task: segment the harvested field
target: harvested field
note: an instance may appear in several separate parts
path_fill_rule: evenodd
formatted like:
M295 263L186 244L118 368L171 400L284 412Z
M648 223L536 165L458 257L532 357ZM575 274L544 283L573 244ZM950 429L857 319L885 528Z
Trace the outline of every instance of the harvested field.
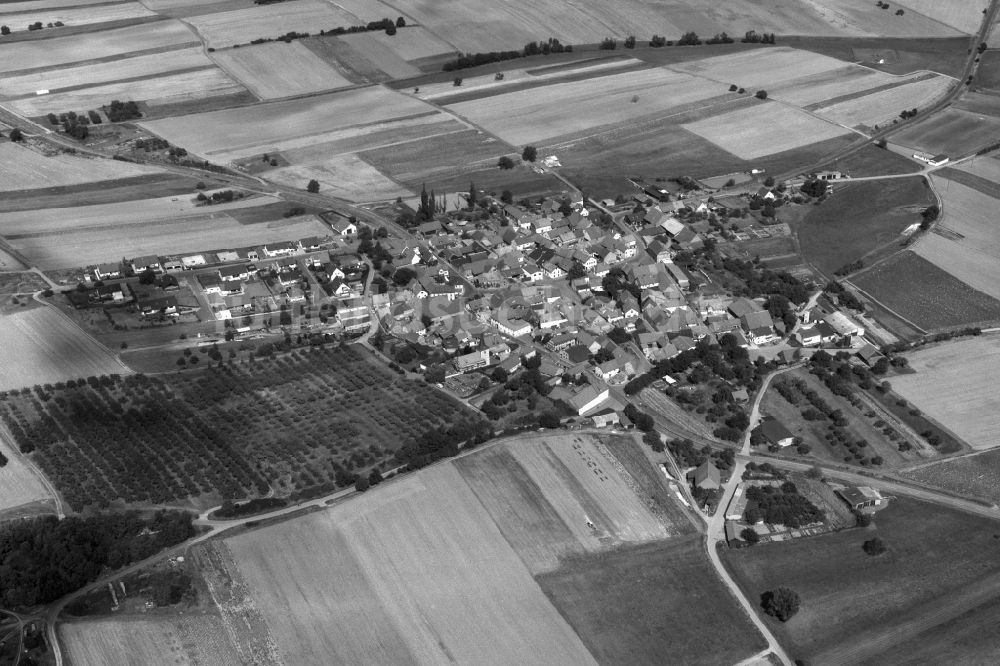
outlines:
M382 43L371 38L371 33L358 33L353 35L338 36L336 39L350 47L357 54L391 79L405 79L421 75L421 70L415 65L409 63L392 50Z
M968 34L975 34L978 30L983 19L982 10L986 9L989 3L984 0L900 0L897 4L902 5L908 9L928 17L934 20Z
M745 88L752 93L759 88L777 88L780 84L806 77L831 72L842 72L845 67L843 62L823 55L780 46L772 48L718 56L671 65L670 69L715 81L726 86L733 84Z
M723 149L743 159L748 160L796 148L841 136L848 132L844 128L824 122L796 109L773 103L766 103L682 125L686 129L714 143Z
M987 251L980 251L965 240L933 233L926 236L913 248L913 252L929 262L950 277L992 301L1000 297L1000 266L994 253ZM993 321L997 316L989 316L986 320L966 320L968 321ZM992 313L992 307L982 314Z
M276 38L289 32L318 33L320 29L331 29L341 26L357 25L359 21L353 14L339 9L336 5L318 0L297 0L293 2L263 5L250 8L191 17L187 20L199 33L207 47L222 48L240 44L246 44L257 38ZM361 24L382 17L367 18Z
M112 57L127 53L134 53L183 45L198 45L197 36L180 21L165 20L145 24L70 36L5 45L0 44L0 70L7 72L55 67L71 63Z
M896 78L886 74L857 66L846 66L838 69L827 70L811 75L789 80L768 90L769 97L801 107L819 103L842 96L861 93L884 85L896 83Z
M0 469L0 512L35 502L53 500L52 496L35 472L27 466L21 456L5 438L4 433L0 430L0 450L7 459L7 463Z
M912 251L905 251L852 278L852 282L901 316L925 330L939 329L1000 320L1000 301L968 285ZM923 239L919 245L930 245L937 236L932 234ZM965 260L955 257L959 261Z
M984 194L1000 199L1000 160L990 156L976 157L956 165L946 167L939 171L936 175L972 188Z
M441 175L469 169L478 163L495 169L498 157L515 151L511 146L477 130L467 130L409 141L359 153L359 157L388 175L413 189L419 189L420 184Z
M671 663L698 665L737 663L764 648L763 639L713 571L698 536L687 536L664 542L628 547L594 555L575 558L556 571L538 576L538 583L581 638L599 662L610 664L662 664L667 654Z
M795 589L801 597L801 610L786 623L766 619L779 640L794 657L816 664L903 663L881 658L886 651L918 647L931 653L941 647L927 641L931 630L993 600L1000 594L995 521L905 498L896 498L876 516L874 528L853 529L740 550L723 550L722 558L749 598L758 599L763 591L782 585ZM889 548L880 557L868 557L861 548L863 542L877 535Z
M319 182L321 192L353 201L362 202L372 202L411 196L413 192L386 176L356 155L347 154L332 157L321 162L302 166L292 166L279 168L269 172L267 177L271 180L292 187L303 188L313 178Z
M78 89L83 87L128 79L147 78L175 71L212 67L212 63L200 47L187 47L159 53L117 59L112 61L73 67L64 67L17 76L6 77L0 80L0 95L11 97L33 95L36 90L47 89L52 94L60 93L65 89ZM65 109L81 111L75 107Z
M916 162L897 153L870 144L844 158L840 158L827 166L832 170L839 170L853 177L880 175L893 175L918 172L922 167Z
M927 346L907 354L913 373L892 377L893 390L919 409L956 434L976 450L981 450L1000 446L996 436L1000 428L1000 392L996 391L994 379L1000 369L1000 339L992 335L986 335Z
M213 56L217 64L262 99L272 99L351 86L352 82L343 77L299 41L289 43L277 42L217 51Z
M980 453L952 458L904 472L903 476L968 497L976 497L996 503L1000 501L1000 450L992 449Z
M329 132L322 136L323 141L311 143L298 148L283 150L282 154L289 163L296 164L309 164L324 160L333 155L339 155L361 151L370 151L404 145L417 140L446 135L467 130L467 125L444 114L435 114L378 123Z
M818 206L809 206L802 220L791 224L798 237L803 258L831 279L836 271L847 264L857 261L878 248L902 239L902 231L921 221L921 211L936 201L924 178L916 176L912 178L837 184L833 194Z
M64 380L112 373L127 374L128 370L114 358L108 349L98 344L68 319L51 307L41 307L0 316L0 366L5 370L0 376L0 392L40 384L53 383Z
M394 54L400 59L409 62L455 52L454 47L436 37L427 29L417 26L409 26L398 29L395 35L390 36L383 31L366 32L343 36L338 38L357 48L359 52L366 54L380 51L388 51ZM374 48L360 43L378 45ZM378 64L377 60L372 61Z
M860 127L870 128L888 123L897 117L901 111L915 108L920 110L945 94L957 82L949 77L938 76L933 78L920 80L900 86L822 107L815 109L817 115L847 127Z
M955 159L973 153L980 148L1000 141L1000 118L988 115L982 115L956 109L948 109L910 127L899 133L893 135L893 143L904 145L912 148L916 151L924 151L932 154L945 153Z
M0 200L0 212L26 211L42 208L62 208L132 201L142 197L189 196L195 191L196 179L165 173L154 173L92 183L46 187L45 189L29 190L23 189L5 193ZM204 181L212 190L223 184L208 178ZM71 166L67 163L66 170L73 174ZM112 160L113 165L126 163Z
M235 94L244 91L243 87L214 66L199 70L144 79L119 82L83 88L71 92L26 98L8 103L10 107L23 115L31 117L44 115L49 112L58 113L70 110L84 110L95 109L116 99L146 101L152 106L188 101L209 97Z
M62 153L51 156L46 156L15 143L0 143L0 190L6 191L38 189L129 178L146 174L161 173L156 167L133 164L111 160L81 157Z
M59 21L69 26L74 26L103 23L137 18L156 17L155 13L150 11L138 2L124 2L115 4L111 3L85 7L65 7L44 9L40 8L33 8L29 11L7 12L0 12L0 24L9 26L13 32L27 31L30 24L39 21L44 25ZM5 4L4 8L22 9L19 3ZM56 33L59 28L51 28Z
M602 76L566 83L556 83L540 88L512 92L449 106L449 110L476 123L512 144L519 145L571 134L606 125L618 125L727 94L724 86L714 90L703 81L689 75L656 68L623 74ZM569 117L566 112L569 107L575 110Z
M222 666L237 666L241 663L219 617L199 614L195 617L159 617L155 619L105 620L60 622L58 626L59 639L70 664L93 666L121 666L127 664L142 664L146 666L196 666L200 664L210 664Z
M996 116L1000 115L1000 95L993 91L981 92L976 92L966 91L952 106L952 108L961 109L977 114L983 114L992 116ZM988 51L985 55L998 52L992 51ZM1000 86L1000 80L996 85Z
M349 45L334 36L323 36L297 40L343 76L354 83L374 83L386 81L389 77Z
M1000 52L993 50L984 52L980 57L980 63L976 73L975 82L975 87L980 87L989 89L995 92L1000 90ZM990 39L990 46L995 48L996 34L998 31L996 25L993 30L994 35ZM969 95L969 93L965 93L963 97Z
M226 541L287 663L319 663L334 658L342 662L423 663L449 659L459 663L475 663L487 655L498 663L588 664L594 660L542 593L452 464L431 467L330 509Z
M420 101L380 87L370 87L321 96L257 105L245 108L216 111L141 123L146 129L211 161L223 163L250 156L307 146L323 141L325 133L407 117L439 114L434 108Z

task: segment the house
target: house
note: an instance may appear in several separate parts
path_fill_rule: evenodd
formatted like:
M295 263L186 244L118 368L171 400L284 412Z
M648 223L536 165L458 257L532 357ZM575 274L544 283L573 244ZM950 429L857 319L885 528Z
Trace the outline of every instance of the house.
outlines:
M459 356L454 359L457 370L464 373L479 368L488 366L490 363L490 351L489 348Z
M269 243L262 248L266 257L272 258L280 256L287 256L295 253L298 247L297 244L287 241L282 241L280 242Z
M137 274L143 273L147 270L160 271L160 259L155 255L147 255L140 257L134 258L131 263L133 272Z
M620 423L619 414L612 409L607 408L596 413L591 416L594 422L594 427L601 428L611 425L616 425Z
M333 231L344 237L351 236L357 234L358 229L356 224L349 219L345 218L341 218L330 223Z
M770 313L765 310L761 310L743 315L740 319L743 330L747 333L751 343L758 345L765 344L773 340L777 337L774 330Z
M249 272L247 266L244 264L235 264L237 265L225 266L219 269L219 277L224 281L239 281L249 279Z
M879 491L870 487L861 486L849 487L837 489L836 492L854 511L860 512L871 513L885 507L888 503L888 498L883 497Z
M743 483L739 483L725 511L725 519L732 521L739 521L743 520L746 509L748 499L745 492L747 486Z
M222 292L222 280L217 273L205 273L207 274L198 275L197 279L202 289L206 294L210 294L214 293L218 294Z
M690 289L690 280L688 276L680 267L670 261L669 263L665 263L665 267L671 276L681 289Z
M122 268L120 264L116 263L105 263L103 264L98 264L94 269L94 274L96 279L100 280L120 278L122 275Z
M719 471L710 460L706 460L689 475L689 478L693 487L703 490L716 490L721 488L721 476Z
M330 289L330 294L338 298L344 298L351 295L352 291L349 285L341 278L337 277L330 281L329 285Z
M865 329L841 311L835 311L824 317L824 321L832 327L840 337L855 336L860 337L864 335Z
M870 367L874 366L878 361L884 357L874 345L869 343L856 351L855 355L867 365Z
M303 250L308 251L317 251L323 246L323 239L314 236L306 238L300 240L299 243Z
M797 330L795 334L801 345L805 347L820 345L822 341L822 336L815 324L810 324L808 325L802 326Z
M794 440L794 436L783 424L773 417L765 417L758 427L758 431L769 445L773 445L784 448L793 444Z

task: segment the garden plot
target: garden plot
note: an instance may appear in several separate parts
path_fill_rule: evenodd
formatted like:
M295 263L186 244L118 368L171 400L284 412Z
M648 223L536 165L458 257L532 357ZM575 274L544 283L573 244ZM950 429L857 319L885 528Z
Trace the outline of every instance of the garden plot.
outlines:
M681 127L710 141L725 150L746 160L754 159L838 137L848 133L846 129L818 119L802 111L774 103L757 105L687 124Z
M12 72L57 67L71 63L112 57L127 53L160 50L181 45L200 45L196 35L180 21L165 20L128 27L85 33L62 37L4 45L0 43L0 72Z
M276 42L214 52L213 57L218 65L262 99L272 99L307 93L329 90L350 86L352 82L342 76L333 68L298 41L288 43Z
M924 15L934 20L968 34L975 34L978 30L983 18L983 12L990 4L985 0L898 0L897 4L903 5L907 9Z
M187 20L200 34L206 46L214 48L221 48L248 43L257 38L276 38L289 32L317 33L322 29L329 30L341 26L345 27L358 24L358 19L353 14L339 9L333 4L317 0L298 0L294 2L270 4L237 10L191 17Z
M33 95L38 90L43 89L55 94L66 88L77 88L128 79L153 77L174 71L213 67L213 63L205 55L201 47L190 47L165 52L118 59L112 61L78 66L65 67L0 79L0 95L11 97Z
M903 110L922 109L944 95L956 82L953 78L942 76L936 76L864 96L832 104L815 110L816 114L833 122L849 127L861 126L870 128L892 122Z
M15 13L7 12L0 12L0 24L9 26L13 32L27 31L29 25L39 21L44 25L50 23L61 22L68 26L94 24L131 19L153 17L158 16L138 2L125 2L114 4L110 3L87 7L64 7L56 9L43 9L39 8ZM21 9L19 3L5 4L4 8L8 7Z
M238 93L246 90L214 66L196 71L139 80L120 82L84 88L70 92L26 98L8 103L10 107L23 115L32 117L72 110L80 111L99 108L115 99L145 101L154 106Z
M844 61L815 53L783 47L778 47L724 55L670 65L670 69L715 81L726 86L733 84L753 92L759 88L769 89L795 79L844 69Z
M309 181L314 179L318 181L322 193L359 202L372 202L412 196L413 192L386 176L354 154L334 156L308 165L283 167L268 172L267 177L275 182L296 188L304 188Z
M467 118L514 145L521 145L603 126L621 124L722 95L726 88L714 89L698 78L660 68L604 76L512 92L451 105L446 107L461 117Z
M127 178L148 174L162 173L158 168L107 159L86 158L62 153L48 156L14 143L0 143L0 191L11 191L46 188Z
M112 619L88 621L61 622L58 626L59 639L70 663L91 666L128 666L134 664L149 666L196 666L200 664L211 664L221 666L236 666L240 664L233 646L218 616L211 615L184 618L162 617L154 619Z
M101 346L68 319L48 306L0 316L0 369L0 390L10 390L38 384L53 383L68 379L115 373L123 374L129 372L105 347Z

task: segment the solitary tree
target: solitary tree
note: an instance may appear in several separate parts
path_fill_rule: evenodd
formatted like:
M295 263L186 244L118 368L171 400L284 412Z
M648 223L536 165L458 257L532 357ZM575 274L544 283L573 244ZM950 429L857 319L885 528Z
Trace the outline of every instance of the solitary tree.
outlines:
M558 414L551 411L546 411L539 418L539 424L541 427L553 429L559 427L560 421Z
M529 145L524 148L522 152L522 159L529 162L535 162L537 158L537 148Z
M755 93L755 97L762 100L766 100L768 96L768 94L766 90L759 90Z
M500 169L507 170L512 169L515 165L513 161L510 157L506 156L501 156L498 161L498 166Z
M1 26L0 27L0 35L9 35L11 31L9 27L5 25Z
M16 127L10 130L9 137L12 142L19 142L23 141L23 134L20 129Z
M866 554L874 557L882 554L887 550L887 546L879 537L875 537L863 543L863 549Z
M315 179L311 179L307 185L306 190L311 193L318 193L320 188L319 182Z
M755 544L759 542L760 538L759 534L751 527L747 527L742 530L740 535L743 540L751 544Z
M513 202L513 196L511 190L503 190L500 196L501 203L510 204Z
M399 27L403 27L406 25L405 18L401 16L397 18L396 22L396 26Z
M773 590L770 590L762 594L761 603L763 610L768 614L776 618L781 622L785 622L798 612L800 605L800 599L798 594L794 591L785 587L779 587Z

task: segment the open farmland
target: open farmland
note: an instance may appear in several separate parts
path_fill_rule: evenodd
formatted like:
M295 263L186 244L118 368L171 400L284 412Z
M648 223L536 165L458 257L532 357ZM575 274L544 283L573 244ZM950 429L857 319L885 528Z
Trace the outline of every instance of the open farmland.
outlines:
M888 89L841 101L815 109L816 114L833 122L849 127L871 128L893 122L903 110L922 109L947 93L958 82L948 77L936 76L931 78L918 80Z
M906 354L915 373L892 377L892 388L912 404L956 434L977 450L998 446L997 433L1000 429L1000 392L996 391L994 379L1000 368L1000 338L990 335L927 346Z
M324 134L401 118L439 114L442 120L446 117L428 104L381 87L369 87L302 99L267 103L250 107L209 112L151 121L141 123L146 129L211 161L223 163L264 153L304 147L324 141Z
M759 88L769 89L803 77L843 70L845 66L842 61L815 53L780 46L766 49L717 56L670 65L671 69L714 81L727 87L732 83L753 92Z
M936 201L922 176L911 178L836 184L834 193L818 206L810 206L801 221L791 223L798 238L802 257L827 276L832 277L836 271L847 264L857 261L876 249L901 239L903 230L921 221L920 212Z
M61 153L56 155L46 156L16 143L0 143L0 191L29 190L114 180L150 174L161 173L156 167L131 164L119 161L80 157Z
M353 14L340 10L336 5L318 0L298 0L294 2L262 5L249 8L190 17L187 21L198 31L207 47L224 48L239 44L246 44L257 38L276 38L289 32L318 33L320 29L330 30L340 26L356 25L360 21ZM383 17L374 16L360 22L364 23Z
M0 468L0 512L37 502L52 501L52 496L36 473L26 465L18 453L12 450L0 429L0 451L7 459L6 464Z
M622 124L708 100L733 95L723 86L714 89L698 78L660 68L600 76L578 81L552 84L539 88L516 91L451 105L447 108L462 117L467 118L514 145L522 145L608 125ZM567 109L574 109L573 114L567 114Z
M303 188L310 180L315 179L320 185L320 192L353 201L364 202L380 201L410 196L414 193L388 177L356 155L348 154L336 156L306 165L284 167L268 172L267 177L271 180L290 187Z
M272 99L307 93L336 89L352 85L351 81L343 77L299 41L290 43L276 42L214 52L213 57L218 65L262 99Z
M284 149L281 154L290 164L308 164L317 163L333 156L400 146L419 139L429 139L469 130L469 126L454 118L444 114L432 114L375 123L328 132L313 142L302 146Z
M978 149L1000 140L1000 118L956 109L949 109L914 125L893 136L893 143L907 146L917 151L924 151L932 154L945 153L953 159L973 153Z
M164 75L145 79L124 81L76 89L68 92L25 98L8 103L10 107L25 116L36 117L50 112L59 113L69 110L81 110L96 109L116 99L123 100L147 101L152 106L163 105L243 92L244 88L216 67L207 67L199 70Z
M1000 501L1000 449L990 449L970 455L965 455L948 459L902 472L903 476L919 482L938 487L966 497L976 497L996 503Z
M1000 301L968 285L912 251L907 250L888 259L852 278L853 283L899 315L926 331L1000 320ZM936 237L933 233L921 241L921 246Z
M155 13L151 12L138 2L122 2L120 3L106 3L94 6L80 7L65 7L45 9L39 8L14 13L5 11L0 12L0 24L10 26L12 31L27 31L29 25L39 21L44 25L59 21L69 26L103 23L131 19L155 17ZM19 3L5 4L3 8L20 9ZM56 1L53 5L60 5Z
M0 43L0 71L14 73L23 71L57 67L71 63L116 57L122 54L168 49L182 46L199 45L197 37L189 28L179 21L165 20L133 26L62 37L4 45Z
M70 664L84 666L122 666L126 664L142 664L146 666L196 666L202 664L211 664L221 666L238 666L241 662L236 658L233 646L218 616L200 614L192 617L161 617L146 619L108 619L85 621L61 622L58 627L60 643Z
M486 657L498 663L594 664L579 638L548 601L451 463L428 468L327 510L226 540L233 557L225 566L237 568L269 630L285 663L320 663L332 660L344 663L431 663L449 659L457 663L478 663Z
M740 158L748 160L800 147L848 134L844 128L823 121L796 109L773 103L763 103L683 125L684 129L699 135Z
M989 3L984 0L899 0L896 4L902 5L908 9L926 16L934 20L954 28L964 33L973 34L977 32L983 19L982 11L986 9Z
M398 29L395 35L390 36L383 31L375 31L344 35L337 38L347 44L392 78L405 78L421 74L418 61L435 60L440 56L455 52L454 47L436 37L423 27L412 26Z
M359 157L417 192L423 182L432 182L437 176L475 168L476 164L495 170L498 157L515 151L511 146L477 130L467 130L443 135L432 136L359 153Z
M280 495L354 483L355 475L390 466L394 450L425 429L464 422L474 417L460 404L435 391L420 390L418 382L402 379L360 347L299 351L278 359L247 360L243 364L151 378L141 376L104 381L101 392L86 384L49 389L55 399L43 402L35 394L10 396L0 404L0 412L20 448L30 443L36 449L30 454L70 505L78 509L120 498L129 503L214 500L266 493L270 487ZM34 379L39 382L123 370L120 365L114 368L82 367L82 361L66 361L59 375ZM81 408L93 418L78 418Z
M661 542L618 549L595 555L570 559L559 570L539 576L538 582L599 662L611 664L662 664L666 658L671 663L714 665L724 663L738 663L764 648L765 642L712 569L698 536L687 536Z
M768 88L769 97L801 107L824 102L835 98L862 93L883 86L897 85L900 83L896 77L859 66L850 65L837 69L823 71L817 74L792 79L778 86L772 86Z
M749 598L758 599L763 591L782 585L797 591L801 598L800 612L784 623L766 619L791 656L812 663L877 664L913 662L888 660L881 656L889 650L938 650L943 646L927 641L929 632L969 611L983 609L998 610L995 602L1000 593L1000 569L997 558L997 522L905 498L893 498L887 508L878 514L871 529L852 529L739 550L724 550L721 557ZM862 549L862 543L876 535L883 540L889 551L878 557L869 557ZM934 632L938 638L947 642L950 638ZM958 657L954 663L974 663ZM991 615L993 625L1000 619Z
M4 368L0 376L0 391L17 389L27 386L57 382L65 379L113 373L128 372L105 347L101 346L68 319L53 308L41 307L0 316L0 367Z
M372 63L355 49L339 38L331 35L325 36L315 36L298 40L298 41L346 78L358 84L383 82L391 78Z

